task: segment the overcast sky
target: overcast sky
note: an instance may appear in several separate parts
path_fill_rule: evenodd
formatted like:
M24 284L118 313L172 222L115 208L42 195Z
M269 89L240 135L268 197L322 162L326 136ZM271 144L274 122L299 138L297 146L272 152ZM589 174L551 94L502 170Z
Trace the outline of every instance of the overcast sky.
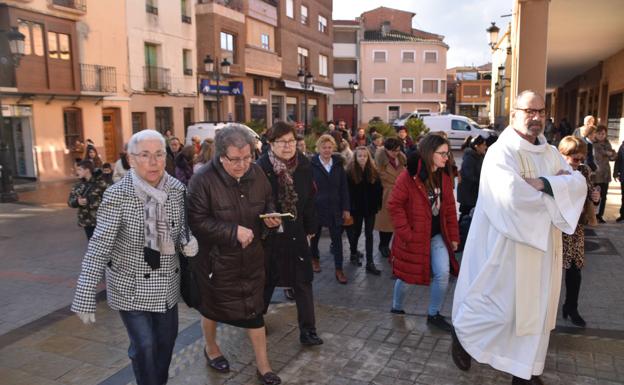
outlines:
M333 19L353 19L363 12L382 6L409 11L417 14L413 19L413 27L446 36L444 40L449 46L447 57L447 68L465 65L482 65L492 60L485 31L493 20L503 31L511 20L510 16L501 19L501 15L511 14L513 5L513 0L396 0L392 2L377 0L333 0Z

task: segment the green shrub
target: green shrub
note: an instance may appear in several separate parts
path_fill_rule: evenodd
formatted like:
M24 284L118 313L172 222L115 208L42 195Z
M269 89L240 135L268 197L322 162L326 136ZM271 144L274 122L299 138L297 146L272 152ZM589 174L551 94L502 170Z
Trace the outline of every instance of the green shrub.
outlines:
M415 118L411 118L405 123L405 127L406 127L411 138L417 141L419 137L426 135L430 130L424 123L422 119Z
M247 122L244 123L253 130L259 135L263 133L266 129L267 128L266 123L264 120L251 120Z
M315 147L319 136L313 133L306 135L304 139L306 144L306 148L308 152L315 153L316 149Z
M327 131L328 128L324 121L318 118L314 118L311 123L310 125L311 133L315 134L319 136L323 134Z
M380 120L373 120L369 121L368 125L367 132L370 132L372 127L381 135L385 138L396 137L396 131L393 126Z

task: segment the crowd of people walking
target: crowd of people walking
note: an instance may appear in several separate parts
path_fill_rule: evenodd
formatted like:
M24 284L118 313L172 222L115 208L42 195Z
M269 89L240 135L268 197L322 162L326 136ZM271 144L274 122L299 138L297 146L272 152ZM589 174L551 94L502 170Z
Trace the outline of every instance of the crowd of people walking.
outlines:
M606 193L611 177L621 181L624 168L624 148L614 152L606 138L606 130L589 120L579 130L579 137L550 135L558 145L558 151L546 142L543 98L532 92L519 94L511 123L489 153L489 140L480 136L465 139L461 168L457 169L446 134L437 131L412 139L404 128L388 138L359 128L352 136L343 120L316 139L314 153L309 153L304 139L291 124L276 122L266 133L263 147L252 133L238 125L226 125L211 139L194 138L187 146L172 134L146 130L133 135L114 167L102 163L93 144L86 145L84 158L75 164L78 181L69 195L68 204L78 209L78 222L89 239L72 307L84 323L95 323L96 287L105 274L109 307L119 312L130 339L129 352L137 384L165 385L178 329L178 303L181 294L182 258L190 259L198 301L192 305L200 314L205 344L203 354L210 369L223 374L231 371L227 353L218 346L218 322L247 330L255 358L257 379L263 384L281 384L269 361L265 320L275 289L280 286L295 301L301 345L316 346L325 343L317 332L313 290L314 274L321 274L322 258L328 255L319 246L323 228L328 228L335 280L342 285L350 283L344 268L343 232L348 242L349 263L362 268L371 279L383 275L394 278L391 313L403 317L407 285L430 285L426 323L453 335L452 359L461 370L469 370L472 358L514 375L513 384L539 384L552 320L557 268L564 272L566 292L562 315L580 328L586 325L578 310L585 226L604 221ZM440 313L452 275L459 276L451 318ZM526 294L517 294L516 274L528 275L537 282ZM374 233L378 233L378 261L389 261L389 270L375 262ZM552 263L530 264L543 255L554 255ZM515 263L515 254L526 251L527 263ZM565 195L567 199L556 203L553 197ZM364 250L358 246L364 232ZM612 174L608 162L616 160Z

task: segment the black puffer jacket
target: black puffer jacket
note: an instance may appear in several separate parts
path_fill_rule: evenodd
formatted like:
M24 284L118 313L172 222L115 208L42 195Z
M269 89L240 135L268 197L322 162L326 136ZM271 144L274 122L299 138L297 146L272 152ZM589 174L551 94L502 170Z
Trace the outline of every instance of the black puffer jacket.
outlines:
M267 271L267 281L278 286L294 286L294 282L311 282L313 278L310 249L305 235L315 233L317 229L316 209L314 203L314 192L312 172L310 162L302 153L297 153L298 159L298 164L293 174L294 187L298 197L297 205L297 217L294 221L287 218L283 220L283 233L271 232L264 243L268 262ZM263 170L267 176L272 187L273 196L278 212L283 212L278 197L278 178L267 155L263 155L257 163Z
M217 321L234 321L255 318L264 311L265 258L262 243L262 236L268 231L259 217L262 213L275 212L271 187L264 173L258 165L251 164L247 173L238 181L225 171L219 159L215 158L206 166L201 168L191 179L189 185L188 214L189 225L199 244L199 254L195 257L201 300L198 310L204 317ZM253 242L243 249L237 239L237 229L239 225L251 229L254 234Z
M462 205L471 206L475 206L477 200L481 170L484 157L471 148L467 148L464 153L460 173L461 177L461 181L458 186L457 197L458 202Z

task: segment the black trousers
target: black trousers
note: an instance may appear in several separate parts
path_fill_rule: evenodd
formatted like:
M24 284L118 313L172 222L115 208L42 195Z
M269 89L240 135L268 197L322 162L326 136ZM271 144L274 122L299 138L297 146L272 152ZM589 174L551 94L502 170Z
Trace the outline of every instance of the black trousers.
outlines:
M327 226L329 230L332 248L331 252L334 256L335 268L338 269L343 269L343 252L342 237L343 227L338 225L331 225ZM312 257L318 260L320 257L318 245L320 240L321 232L323 227L319 226L314 236L311 240L310 248L311 248Z
M353 215L354 222L353 225L347 228L347 234L349 239L351 256L357 252L359 239L362 231L362 226L364 225L366 259L367 263L373 263L373 231L375 220L375 214L367 216L359 215Z
M303 282L295 281L293 288L294 296L297 309L298 324L301 332L316 331L315 324L315 315L313 297L312 282ZM271 285L269 286L265 286L264 293L265 309L265 313L267 312L275 287L276 286Z
M600 192L600 201L598 209L597 215L601 217L604 215L606 205L608 190L608 183L597 183L599 184L595 184L600 187L601 191Z
M459 221L461 221L461 220L464 216L469 214L471 210L476 206L474 205L472 205L460 204L459 208L460 216Z
M622 182L621 183L621 202L620 213L620 217L624 217L624 181Z
M84 229L87 239L88 240L90 240L94 232L95 228L95 226L85 226Z
M564 305L568 312L577 310L578 304L578 299L580 290L581 282L581 270L574 265L571 265L571 267L565 270L565 277L566 295Z
M382 247L388 247L389 249L390 242L392 238L393 234L393 232L387 232L379 231L379 235L380 241L378 247L380 249L382 249Z

